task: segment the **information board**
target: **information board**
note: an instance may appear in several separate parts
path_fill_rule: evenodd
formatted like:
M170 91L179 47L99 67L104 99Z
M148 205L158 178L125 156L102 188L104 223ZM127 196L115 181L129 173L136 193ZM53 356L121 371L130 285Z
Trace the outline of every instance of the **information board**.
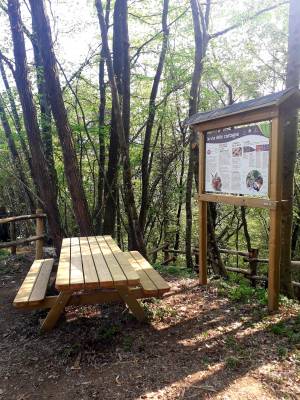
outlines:
M270 146L269 139L271 127L269 123L264 123L264 125L251 125L230 129L225 129L217 131L210 131L205 134L205 192L212 192L253 196L268 196L269 162L269 152Z

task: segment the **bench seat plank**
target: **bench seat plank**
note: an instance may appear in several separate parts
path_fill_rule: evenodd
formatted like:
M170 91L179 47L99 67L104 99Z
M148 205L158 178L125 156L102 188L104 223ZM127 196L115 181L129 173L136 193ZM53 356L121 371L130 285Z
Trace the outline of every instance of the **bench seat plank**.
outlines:
M136 263L133 264L133 267L137 268L137 263L139 268L137 271L140 275L141 282L143 289L144 293L149 293L153 288L149 281L150 280L156 288L159 295L164 293L170 290L170 286L165 280L149 263L138 251L131 251L130 254ZM145 276L146 273L147 279Z
M29 303L33 304L39 302L45 298L46 293L48 284L54 261L53 259L45 259L41 267L31 294L29 299Z
M130 252L123 253L127 258L128 261L132 266L138 274L140 279L140 284L142 287L143 292L148 295L150 295L154 297L158 295L159 294L158 289L154 282L151 280L147 274L140 265L131 254Z
M19 290L15 298L13 303L15 307L26 307L26 305L32 305L37 304L45 298L47 287L49 280L54 261L53 259L43 259L39 260L35 260L32 265Z

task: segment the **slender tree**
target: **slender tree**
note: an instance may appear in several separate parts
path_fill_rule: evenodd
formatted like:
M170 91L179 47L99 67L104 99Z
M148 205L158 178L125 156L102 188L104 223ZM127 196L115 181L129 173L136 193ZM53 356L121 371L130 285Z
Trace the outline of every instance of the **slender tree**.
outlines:
M58 188L57 187L57 175L55 167L54 156L53 152L52 129L51 119L52 119L51 111L51 107L47 93L46 88L43 64L40 50L38 44L35 28L33 24L32 28L33 30L33 34L27 33L32 43L35 64L37 85L40 113L40 121L42 142L43 142L45 156L48 164L49 172L50 172L54 182L56 191L55 193L57 197Z
M73 207L77 223L82 235L87 235L93 232L92 223L84 190L82 181L80 175L76 154L72 138L72 134L62 94L53 46L50 25L48 17L46 13L44 0L38 1L30 0L33 25L35 27L36 35L41 55L47 92L51 106L52 111L55 121L64 159L64 166L68 184L69 191L71 195Z
M13 43L15 62L15 67L14 74L22 107L25 127L27 134L32 160L32 167L34 172L34 176L37 183L42 202L48 215L49 225L55 246L58 252L60 249L62 234L60 223L60 217L56 201L55 190L43 151L43 147L38 124L36 109L34 103L28 75L28 70L25 46L19 2L18 0L8 0L8 12Z
M8 81L6 73L1 56L1 52L0 55L0 70L5 89L9 100L10 108L12 113L12 117L14 122L15 128L19 138L23 153L24 156L26 160L32 176L34 175L33 172L31 157L29 150L22 131L21 121L18 113L16 103L11 89Z
M105 170L105 153L106 149L105 142L105 121L106 99L105 67L105 59L103 53L103 49L101 49L100 54L99 71L98 75L99 83L99 93L100 101L99 105L98 124L99 148L99 162L98 183L97 187L98 191L97 196L97 203L95 212L96 220L96 230L98 233L102 233L103 223L104 194ZM106 4L106 8L105 17L106 26L109 26L110 4L110 0L107 0Z
M3 128L7 141L11 156L12 162L16 171L19 180L22 186L21 188L21 192L25 193L30 210L34 212L36 208L33 196L30 190L29 183L23 169L22 161L17 148L8 119L6 114L5 109L4 103L2 98L0 95L0 117Z
M96 0L96 4L101 32L103 49L106 59L106 64L111 88L113 108L116 121L120 151L123 167L124 197L124 204L128 220L128 224L130 240L130 246L139 250L142 254L146 255L146 248L142 231L139 225L138 217L132 181L132 175L128 143L126 137L122 115L120 100L117 87L108 41L107 33L107 29L103 12L103 9L101 0Z
M110 133L110 139L108 163L105 186L105 210L103 226L103 233L115 236L115 226L117 210L118 178L119 152L119 144L116 120L114 108L114 103L112 106ZM119 98L122 103L124 100L124 84L123 80L124 74L124 37L125 25L127 25L127 1L116 0L114 8L113 19L113 66ZM122 118L124 123L123 113Z
M284 110L284 148L282 190L282 198L289 201L282 211L282 221L281 236L282 240L281 247L281 292L291 297L293 293L291 281L291 260L292 238L293 210L294 184L294 177L297 149L298 119L298 111L292 108ZM290 0L289 26L288 55L286 88L299 88L300 76L300 2L297 0Z
M149 181L151 170L151 166L149 162L152 132L153 129L156 111L156 102L159 86L163 71L167 51L169 32L169 28L167 18L168 18L169 0L163 0L162 25L163 39L159 59L152 86L149 102L148 115L145 132L142 159L142 194L139 218L140 226L144 230L146 222L146 219L149 207Z
M209 40L208 29L210 10L211 5L209 0L208 0L206 5L205 14L203 14L202 7L197 0L190 0L193 20L194 34L195 47L194 64L194 68L192 76L192 81L190 89L189 102L189 116L191 116L197 112L198 106L199 92L200 84L203 68L203 60L205 56ZM192 225L193 221L192 210L192 192L194 171L197 158L197 139L196 134L192 132L190 138L189 160L188 165L186 188L186 244L186 260L187 266L191 268L193 266L192 251Z

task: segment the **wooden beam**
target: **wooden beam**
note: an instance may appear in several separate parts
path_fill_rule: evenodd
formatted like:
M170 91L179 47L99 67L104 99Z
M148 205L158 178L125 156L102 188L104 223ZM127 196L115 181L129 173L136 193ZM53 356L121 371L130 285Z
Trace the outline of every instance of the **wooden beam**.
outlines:
M146 320L146 315L144 310L137 300L131 293L128 287L126 286L119 286L117 289L118 293L128 307L134 315L138 321L142 321Z
M147 255L151 255L158 252L159 251L164 249L170 244L168 243L164 243L164 244L158 247L158 248L153 249L147 253L149 254Z
M215 202L229 204L237 206L242 206L258 208L262 208L275 209L280 206L280 202L261 198L255 198L232 195L220 194L207 193L203 193L198 196L200 201Z
M243 251L234 250L228 249L219 249L219 252L224 254L228 254L237 255L244 257L249 257L249 252Z
M44 213L40 213L42 214L36 214L17 216L9 217L5 218L1 218L0 220L0 224L5 224L5 223L21 221L30 219L45 218L48 216Z
M37 240L36 242L36 246L35 259L42 259L43 257L44 231L44 219L39 217L36 221L36 236L43 236L42 238ZM41 209L37 209L36 212L37 215L41 215L43 214L43 210Z
M250 276L251 274L250 270L233 267L230 267L226 266L225 268L227 271L243 274L243 275Z
M122 299L117 290L113 289L104 289L100 290L97 290L84 293L76 294L73 293L68 302L67 306L73 305L77 306L84 305L100 304L116 302L121 302ZM16 308L27 310L48 309L53 307L57 300L58 296L46 296L42 301L37 304L32 304L28 303L26 306L22 305L15 305ZM136 299L140 299L144 298L153 297L153 295L148 295L143 292L142 288L138 287L136 288L129 288L131 295ZM159 295L154 297L160 297Z
M10 237L11 241L16 241L16 229L15 222L10 222L10 230L9 228L10 233ZM11 249L11 254L14 255L16 254L16 246L12 246Z
M55 303L54 304L51 308L43 322L40 329L42 333L43 332L51 330L54 327L64 311L65 306L67 305L69 301L72 294L72 292L60 292L56 299Z
M39 240L45 238L45 235L41 235L39 236L34 236L27 238L14 241L12 241L0 243L0 248L6 248L14 246L17 246Z
M291 267L294 269L299 269L300 267L300 261L291 261Z
M222 117L218 119L204 122L194 125L193 128L200 132L205 132L213 130L242 125L263 121L270 120L278 116L278 106L273 107L266 108L262 110L255 110L243 113L242 115L239 114Z

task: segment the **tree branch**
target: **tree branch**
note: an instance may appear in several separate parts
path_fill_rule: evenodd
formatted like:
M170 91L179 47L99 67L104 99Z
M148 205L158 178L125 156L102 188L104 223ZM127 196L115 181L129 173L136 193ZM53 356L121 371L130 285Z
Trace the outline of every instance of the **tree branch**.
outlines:
M245 23L250 21L258 17L258 16L270 11L279 7L286 4L289 4L289 0L287 0L272 6L267 7L257 12L251 16L242 20L242 21L235 24L223 30L209 35L209 39L213 39L217 37L221 36L241 26Z

